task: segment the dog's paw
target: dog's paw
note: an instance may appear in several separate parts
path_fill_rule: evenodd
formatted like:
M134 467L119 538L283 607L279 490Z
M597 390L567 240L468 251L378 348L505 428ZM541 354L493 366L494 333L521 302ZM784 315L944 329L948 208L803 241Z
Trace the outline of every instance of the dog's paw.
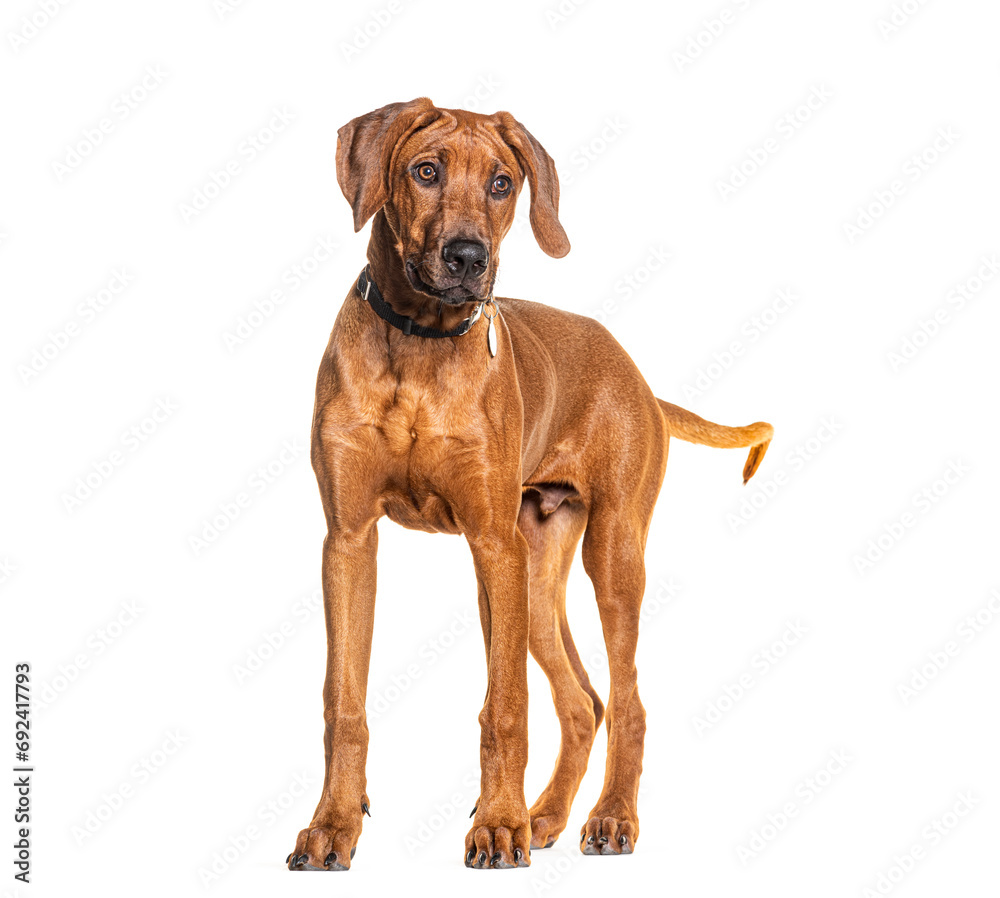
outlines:
M632 853L638 836L638 826L636 822L609 816L592 816L581 830L580 848L584 855L623 855Z
M525 812L523 823L518 824L491 826L477 818L473 827L466 836L464 861L466 866L475 869L503 869L517 867L526 867L530 865L530 851L531 829Z
M551 847L564 829L567 822L567 814L559 812L548 812L543 809L536 812L532 808L531 815L531 840L530 845L532 849L542 849Z
M298 834L294 850L286 859L287 869L295 871L341 871L349 869L356 850L356 844L361 832L363 815L368 813L366 798L360 808L356 819L339 818L333 814L317 812L312 823Z
M322 826L312 826L301 831L297 837L295 850L286 859L288 869L295 871L341 871L349 869L351 861L355 853L357 835L348 831Z

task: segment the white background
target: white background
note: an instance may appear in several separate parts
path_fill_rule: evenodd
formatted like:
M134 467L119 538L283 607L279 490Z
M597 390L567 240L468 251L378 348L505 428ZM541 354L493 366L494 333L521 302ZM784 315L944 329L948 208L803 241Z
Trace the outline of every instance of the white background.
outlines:
M99 887L110 895L408 893L620 894L867 895L937 896L994 894L998 812L996 495L997 280L974 280L998 250L997 6L984 1L873 3L754 2L494 4L402 0L359 6L250 0L227 10L210 1L69 3L47 22L39 1L3 4L0 260L4 487L0 539L3 676L21 659L33 664L33 884L18 886L5 848L3 894L51 897ZM576 840L603 781L603 731L562 840L520 872L472 872L461 866L466 820L478 793L478 714L486 683L472 567L464 541L380 526L379 596L370 688L372 806L351 872L335 880L290 875L282 864L316 804L322 773L323 622L315 602L324 522L306 451L316 368L341 300L364 261L367 231L356 236L333 169L337 128L371 108L425 94L442 106L511 111L545 144L563 174L561 217L574 248L563 261L546 258L521 226L505 242L497 291L603 317L658 395L727 425L770 420L777 435L755 480L741 488L743 454L675 443L648 544L647 616L637 665L648 718L638 851L629 858L582 858ZM529 804L548 778L559 738L546 683L531 663ZM596 686L608 694L593 591L578 565L570 581L570 621ZM235 348L225 339L276 287L285 299ZM206 548L191 543L243 491L251 500ZM951 641L958 653L908 698L898 690ZM719 185L769 139L765 163L724 199ZM240 170L197 216L183 210L234 159ZM131 282L96 316L78 310L122 269ZM939 309L950 316L900 364L891 360ZM244 141L277 121L274 109L290 120L251 160ZM771 664L762 654L793 625L806 631ZM90 473L97 488L71 510L66 499ZM3 757L13 765L13 708L7 703ZM881 536L884 555L861 571L858 561ZM174 411L131 438L161 401ZM93 469L117 450L121 463L104 479ZM768 313L780 289L794 295L790 309ZM644 267L654 249L671 255L657 272ZM110 127L96 147L87 135L105 117ZM966 795L973 809L962 818L945 816ZM313 256L322 238L338 245L325 261ZM861 228L858 208L873 205L877 221ZM834 751L851 759L822 774ZM312 275L291 290L297 263ZM794 816L769 826L789 802Z

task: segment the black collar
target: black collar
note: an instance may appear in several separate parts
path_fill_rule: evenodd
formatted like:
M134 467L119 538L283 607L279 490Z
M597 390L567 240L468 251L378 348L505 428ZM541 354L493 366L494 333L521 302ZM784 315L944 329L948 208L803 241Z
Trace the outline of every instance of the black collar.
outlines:
M405 334L433 338L455 337L466 334L480 317L485 303L479 302L473 315L465 319L455 328L449 331L443 331L439 329L416 324L411 318L398 314L386 301L371 276L367 264L360 274L356 284L356 288L360 296L365 299L377 315Z

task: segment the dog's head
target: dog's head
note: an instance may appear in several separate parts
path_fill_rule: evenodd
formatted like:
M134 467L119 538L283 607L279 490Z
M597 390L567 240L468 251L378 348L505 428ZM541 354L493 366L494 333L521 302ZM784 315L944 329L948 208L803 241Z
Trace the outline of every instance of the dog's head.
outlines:
M336 158L338 181L352 207L356 232L381 208L393 233L408 281L414 289L452 304L489 298L497 270L499 245L513 223L516 199L526 180L531 191L530 222L539 246L552 257L562 257L570 250L569 242L558 218L559 183L553 161L536 139L507 112L485 115L459 110L438 109L426 98L391 104L355 119L339 130Z

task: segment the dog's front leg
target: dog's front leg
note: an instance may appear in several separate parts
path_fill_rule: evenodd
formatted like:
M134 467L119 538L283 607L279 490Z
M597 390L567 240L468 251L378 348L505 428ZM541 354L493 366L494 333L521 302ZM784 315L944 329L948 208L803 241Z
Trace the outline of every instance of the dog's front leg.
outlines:
M358 531L344 532L332 527L324 542L322 574L328 646L324 701L326 771L322 795L310 825L299 833L289 864L290 869L349 869L368 804L365 769L369 734L366 721L365 704L371 646L376 586L377 529L374 522Z
M477 868L524 866L529 865L530 821L524 797L524 774L527 757L528 551L526 540L514 526L505 534L469 538L479 583L482 624L487 640L488 686L484 706L479 716L481 727L481 791L472 828L466 836L465 865Z

